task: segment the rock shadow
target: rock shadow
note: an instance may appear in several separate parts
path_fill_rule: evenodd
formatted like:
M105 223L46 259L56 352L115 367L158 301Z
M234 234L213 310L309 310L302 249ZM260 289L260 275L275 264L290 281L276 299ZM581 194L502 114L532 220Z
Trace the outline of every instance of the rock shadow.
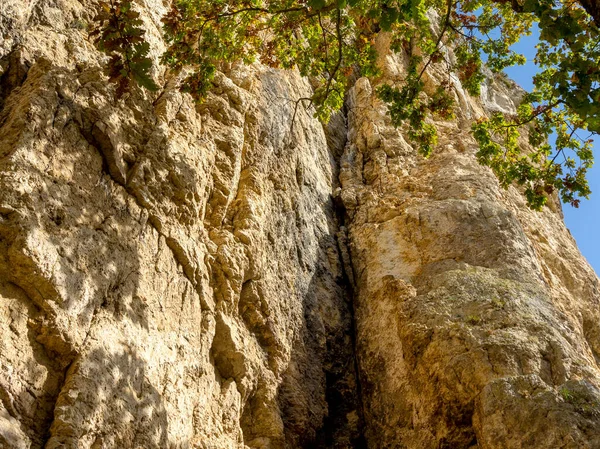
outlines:
M331 266L331 254L341 259L335 235L336 221L330 220L331 232L319 241L319 259L303 300L303 324L301 333L293 346L290 365L280 386L278 399L283 418L287 441L294 447L310 449L366 449L363 433L363 420L355 350L354 322L352 307L353 291L347 276L340 268L342 260L335 261L336 267ZM328 216L334 214L331 198L323 207Z
M81 443L88 447L134 448L138 447L163 449L173 447L169 441L168 433L169 423L161 392L156 389L148 379L148 369L146 361L132 348L124 345L109 351L103 347L96 348L75 360L67 373L70 390L78 392L75 398L68 391L60 396L56 404L55 419L51 429L52 436L45 447L51 449L62 447L80 447Z

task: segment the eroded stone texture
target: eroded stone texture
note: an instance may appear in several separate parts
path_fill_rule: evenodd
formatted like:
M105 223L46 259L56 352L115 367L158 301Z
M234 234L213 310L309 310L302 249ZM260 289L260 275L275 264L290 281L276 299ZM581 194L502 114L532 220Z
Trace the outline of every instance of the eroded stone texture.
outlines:
M205 449L356 448L600 448L600 295L597 277L579 253L563 222L558 202L539 214L529 211L517 190L502 191L491 173L477 164L469 131L472 120L494 110L511 111L521 94L509 80L490 77L480 100L473 100L453 78L458 107L456 121L437 123L441 142L430 161L422 160L400 131L392 127L368 80L357 80L343 112L325 129L302 109L293 128L290 124L296 99L311 94L309 82L292 73L243 66L223 67L205 104L196 104L177 90L174 75L155 69L161 89L155 95L135 90L119 101L101 71L105 60L86 39L85 27L95 13L93 0L4 0L0 24L0 292L0 448L200 448ZM168 2L141 0L136 5L142 11L154 57L161 55L160 20ZM384 80L401 79L404 63L399 55L383 58ZM446 76L434 63L425 81L431 90Z
M430 160L424 161L398 130L393 128L372 86L365 78L357 81L349 100L349 141L341 163L342 188L338 193L347 210L356 293L357 350L369 448L600 448L600 376L597 353L600 291L597 277L579 253L563 222L559 204L555 203L539 214L528 210L520 193L514 187L504 192L489 170L477 165L474 155L476 146L468 132L472 120L496 109L510 110L521 93L506 79L489 77L482 100L470 99L455 81L457 102L462 105L455 122L436 122L440 136L439 146ZM391 56L381 63L387 79L393 79L402 68L402 59ZM433 67L425 82L434 87L445 75L442 67ZM380 45L385 48L385 37L380 37Z
M308 95L310 86L295 74L240 67L225 67L207 101L199 106L175 89L176 80L155 73L163 88L153 97L137 91L118 101L101 71L104 60L88 41L84 27L94 14L94 2L44 1L11 3L1 33L15 39L3 41L0 140L0 315L2 333L0 357L0 448L214 448L352 447L360 431L350 310L336 238L337 220L331 195L337 177L323 127L309 115L301 112L293 129L290 122L296 97ZM140 2L155 56L164 49L157 35L166 2Z

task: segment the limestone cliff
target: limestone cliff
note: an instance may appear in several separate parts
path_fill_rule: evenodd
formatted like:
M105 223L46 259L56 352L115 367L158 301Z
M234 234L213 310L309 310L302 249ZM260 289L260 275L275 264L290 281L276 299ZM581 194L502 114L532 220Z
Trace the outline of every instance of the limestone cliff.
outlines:
M102 73L104 59L87 40L85 27L95 12L93 0L4 0L0 18L0 370L0 448L262 448L600 448L600 293L597 277L579 253L563 222L558 203L538 214L527 209L518 190L502 191L491 173L477 164L468 131L471 120L492 110L513 108L519 91L507 80L489 78L482 99L469 98L456 82L460 111L457 121L439 122L440 144L431 160L421 159L399 131L392 127L368 80L359 79L349 94L346 109L326 128L304 111L290 126L296 98L310 94L310 84L295 73L240 66L224 67L207 101L199 105L178 91L169 73L154 73L162 88L156 95L137 91L119 101ZM162 52L158 23L168 2L140 0L155 57ZM402 59L391 54L382 64L388 78L403 69ZM439 74L433 66L428 79L433 86Z

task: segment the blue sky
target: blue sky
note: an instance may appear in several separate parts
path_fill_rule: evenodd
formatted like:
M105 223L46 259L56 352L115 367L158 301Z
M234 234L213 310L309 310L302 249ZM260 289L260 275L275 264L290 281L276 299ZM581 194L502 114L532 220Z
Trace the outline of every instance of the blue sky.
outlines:
M600 274L600 231L595 227L600 225L600 136L596 136L594 146L594 154L596 158L596 164L589 173L589 180L592 193L589 200L582 199L580 207L576 209L568 205L563 205L563 209L567 226L575 239L581 251L588 261L594 268L596 273ZM528 60L526 65L513 67L506 70L507 75L528 91L532 88L532 76L536 73L537 69L533 61L535 54L535 45L539 41L535 32L533 35L522 39L513 49L525 55Z

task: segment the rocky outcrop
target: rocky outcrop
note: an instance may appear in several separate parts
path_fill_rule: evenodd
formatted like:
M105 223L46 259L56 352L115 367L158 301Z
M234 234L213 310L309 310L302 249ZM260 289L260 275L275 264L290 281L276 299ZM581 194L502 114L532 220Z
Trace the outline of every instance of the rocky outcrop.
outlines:
M360 436L350 306L336 236L338 221L331 194L338 175L321 125L307 114L300 115L292 131L290 123L295 98L308 92L308 83L295 75L238 67L219 77L207 102L197 106L163 77L164 88L152 98L139 91L118 102L102 73L102 61L81 28L94 10L76 1L36 2L26 24L17 34L18 16L2 32L20 38L3 54L2 103L0 139L0 315L2 325L0 447L146 448L189 447L222 449L246 446L258 448L310 445L349 447ZM157 20L164 11L160 1L146 4Z
M600 375L598 363L599 282L595 274L582 257L564 224L557 201L539 214L528 209L520 192L513 188L503 192L491 172L475 163L476 144L468 132L472 120L496 109L512 110L521 93L508 79L489 76L482 100L469 98L455 81L456 101L462 105L455 122L436 122L440 135L439 145L430 161L420 158L385 114L385 108L373 94L373 86L364 78L355 84L349 102L349 143L342 158L340 195L346 207L356 290L357 353L365 412L366 438L371 448L600 448ZM401 59L389 57L382 65L388 78L403 66ZM443 68L432 67L427 82L434 86L446 76Z
M154 95L135 90L119 101L101 71L105 61L86 38L85 27L95 12L92 0L11 0L2 12L0 61L0 447L5 448L380 448L599 448L600 398L599 283L564 226L558 203L541 213L529 212L518 190L502 191L489 171L476 164L469 121L496 108L511 109L519 93L508 81L490 78L483 99L471 99L455 86L461 110L455 122L437 122L441 143L430 161L423 160L388 119L368 80L357 80L345 108L326 129L305 110L291 123L296 98L310 94L310 84L295 73L241 66L223 67L206 102L199 105L178 91L170 73L155 72L162 89ZM139 2L155 57L163 50L158 24L167 2L145 0ZM391 55L382 63L389 78L402 69L402 59ZM433 66L428 83L435 84L443 74Z

